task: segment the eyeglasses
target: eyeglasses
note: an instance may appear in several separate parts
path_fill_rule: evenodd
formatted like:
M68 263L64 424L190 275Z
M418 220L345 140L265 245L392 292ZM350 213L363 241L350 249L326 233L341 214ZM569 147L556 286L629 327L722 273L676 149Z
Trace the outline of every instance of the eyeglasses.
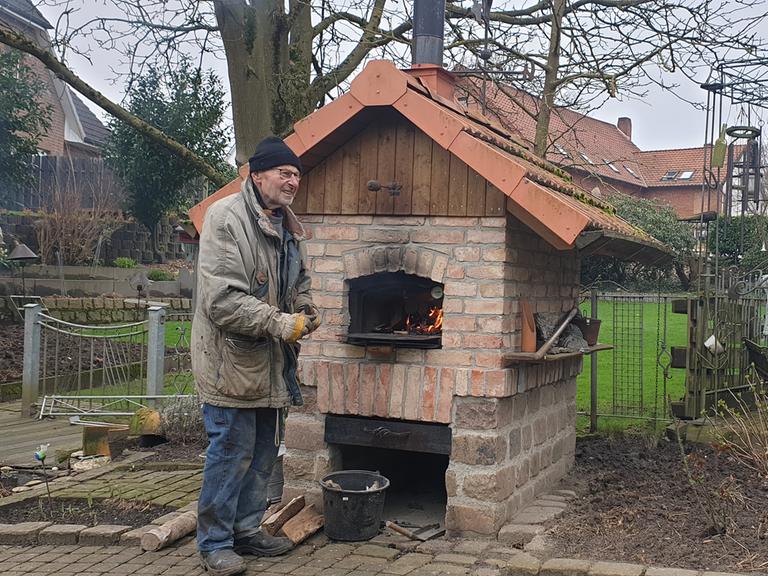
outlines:
M300 182L302 175L298 172L294 172L289 170L279 169L275 169L280 179L286 182L290 180L291 178L295 178L297 182Z

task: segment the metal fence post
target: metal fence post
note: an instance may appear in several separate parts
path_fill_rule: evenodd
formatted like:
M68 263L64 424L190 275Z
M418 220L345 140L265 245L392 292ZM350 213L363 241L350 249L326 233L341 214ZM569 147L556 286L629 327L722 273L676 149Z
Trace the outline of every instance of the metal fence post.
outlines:
M148 332L147 371L147 396L163 394L164 380L165 338L165 318L166 312L164 307L158 306L151 306L148 310Z
M597 418L598 404L597 400L598 388L598 354L592 353L590 359L590 432L597 432ZM590 318L594 319L598 319L598 295L597 291L593 289L590 296L591 307L590 312Z
M41 330L39 319L42 308L41 304L25 304L24 309L24 318L25 322L24 335L23 369L22 392L22 417L33 416L33 405L37 402L39 393Z

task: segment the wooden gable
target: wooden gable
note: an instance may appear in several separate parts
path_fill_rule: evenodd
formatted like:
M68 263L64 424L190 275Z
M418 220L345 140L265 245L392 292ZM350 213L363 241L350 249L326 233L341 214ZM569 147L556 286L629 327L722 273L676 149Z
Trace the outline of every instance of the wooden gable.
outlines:
M451 216L498 216L505 213L505 195L456 156L447 151L400 114L382 113L382 117L371 123L306 173L292 207L297 214L363 214ZM402 185L399 196L392 196L386 188L372 193L368 188L369 180L377 180L383 187L394 181Z

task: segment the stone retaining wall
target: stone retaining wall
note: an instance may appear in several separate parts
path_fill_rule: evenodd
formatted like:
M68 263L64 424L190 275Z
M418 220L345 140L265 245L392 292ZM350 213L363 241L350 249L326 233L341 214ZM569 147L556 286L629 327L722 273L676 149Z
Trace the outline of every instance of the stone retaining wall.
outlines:
M50 297L41 299L50 316L69 322L81 324L113 324L117 323L141 321L146 318L146 301L140 306L135 302L121 298L98 297L94 298L71 298ZM153 303L167 304L167 314L177 314L191 313L191 300L187 298L158 298L151 301ZM13 307L9 298L0 298L0 322L20 321L13 311Z

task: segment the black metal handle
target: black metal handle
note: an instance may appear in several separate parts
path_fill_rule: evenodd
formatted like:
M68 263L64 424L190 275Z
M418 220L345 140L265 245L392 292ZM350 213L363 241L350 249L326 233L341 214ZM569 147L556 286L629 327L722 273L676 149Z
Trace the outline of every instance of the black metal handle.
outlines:
M391 438L406 438L410 436L410 431L399 432L395 432L383 426L379 426L379 427L371 429L367 428L363 428L364 432L371 434L376 438L380 439Z

